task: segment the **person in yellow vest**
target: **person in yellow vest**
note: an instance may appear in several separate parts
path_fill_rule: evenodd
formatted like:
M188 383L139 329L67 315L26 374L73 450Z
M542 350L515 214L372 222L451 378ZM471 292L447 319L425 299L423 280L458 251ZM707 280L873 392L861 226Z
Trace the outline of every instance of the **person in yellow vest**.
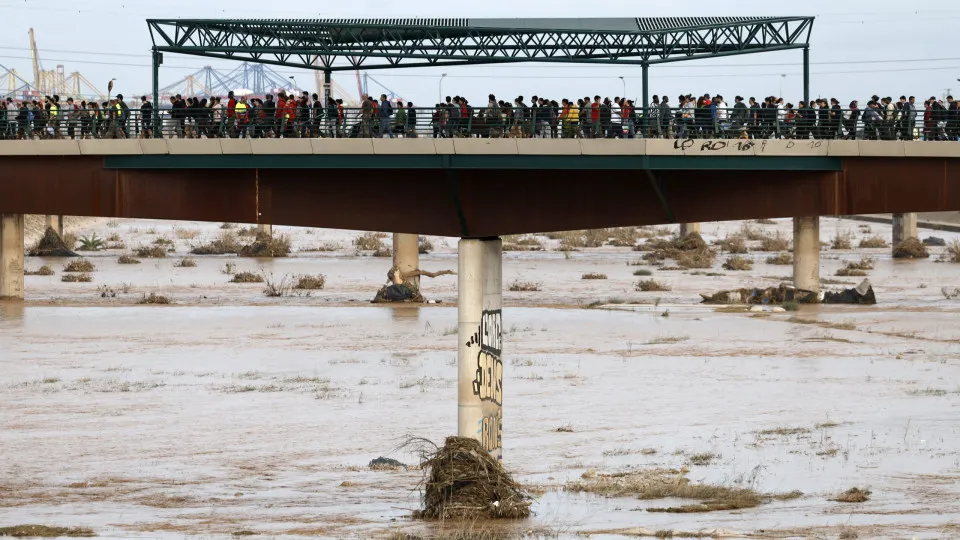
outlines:
M59 131L58 127L59 115L59 104L58 102L59 96L54 96L50 100L50 107L48 111L48 134L54 138L59 138Z
M235 115L236 124L238 127L238 138L243 138L247 135L248 121L248 106L246 102L246 96L241 96L239 101L235 105Z
M579 107L574 101L567 101L567 106L564 110L563 121L564 119L564 138L575 138L578 132L579 112Z

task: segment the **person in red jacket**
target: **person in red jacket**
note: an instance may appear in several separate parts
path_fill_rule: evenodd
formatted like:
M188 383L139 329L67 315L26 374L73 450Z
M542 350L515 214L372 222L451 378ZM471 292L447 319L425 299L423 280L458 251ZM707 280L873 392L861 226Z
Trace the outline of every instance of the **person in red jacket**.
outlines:
M285 128L285 124L284 120L286 104L286 95L284 91L278 92L278 97L274 119L275 125L274 129L276 133L277 138L281 137Z
M295 132L294 126L296 125L297 113L297 109L298 101L292 96L286 100L285 105L283 110L284 114L284 122L285 128L283 131L284 136L288 137L293 135Z
M237 101L233 91L229 91L228 94L227 117L227 135L231 137L235 136L236 108Z
M601 97L598 95L596 95L593 102L590 106L590 112L592 123L594 130L593 137L599 137L600 131L600 126L599 122L600 114L600 107Z

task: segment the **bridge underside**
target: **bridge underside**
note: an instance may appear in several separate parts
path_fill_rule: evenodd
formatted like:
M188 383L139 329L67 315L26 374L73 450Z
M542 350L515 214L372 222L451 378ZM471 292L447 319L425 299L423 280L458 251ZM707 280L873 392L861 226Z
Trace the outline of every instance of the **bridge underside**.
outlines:
M280 168L108 168L107 158L90 156L66 157L5 157L0 182L0 213L19 213L253 223L475 237L558 230L762 218L960 210L960 161L943 158L916 159L854 158L835 159L836 166L812 170L707 169L701 160L696 170L673 169L477 168L336 168L314 169Z

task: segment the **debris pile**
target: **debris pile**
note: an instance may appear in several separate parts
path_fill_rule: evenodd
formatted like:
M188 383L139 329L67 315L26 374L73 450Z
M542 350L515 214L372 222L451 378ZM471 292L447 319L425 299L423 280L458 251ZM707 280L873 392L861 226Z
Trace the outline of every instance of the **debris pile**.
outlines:
M437 449L423 464L426 473L424 498L424 509L415 513L414 518L433 520L461 519L520 519L529 517L531 498L501 465L474 438L448 437L443 447Z
M79 255L68 248L66 244L58 233L53 228L48 227L40 241L38 242L37 246L29 251L29 256L52 257L76 257Z
M372 303L405 302L423 303L425 299L420 293L416 278L424 276L434 278L444 275L456 275L453 270L443 270L436 273L418 269L404 274L398 267L394 266L387 273L387 283L378 290Z
M282 236L278 238L274 238L265 233L260 233L252 244L241 247L237 254L241 257L265 258L270 257L287 257L291 251L290 242L286 236Z
M686 269L697 268L712 268L716 258L716 252L710 248L698 233L693 232L681 237L675 237L671 239L651 239L636 248L642 251L649 251L643 256L644 260L657 263L669 259L674 260L680 268Z
M902 259L905 258L929 258L929 253L925 245L916 238L911 237L896 245L893 250L893 257Z
M790 302L805 303L850 304L873 305L877 303L875 294L871 284L868 279L864 279L857 287L840 291L829 291L818 293L804 290L782 283L775 287L761 288L745 288L723 291L712 294L701 294L703 304L742 304L755 305L782 304Z

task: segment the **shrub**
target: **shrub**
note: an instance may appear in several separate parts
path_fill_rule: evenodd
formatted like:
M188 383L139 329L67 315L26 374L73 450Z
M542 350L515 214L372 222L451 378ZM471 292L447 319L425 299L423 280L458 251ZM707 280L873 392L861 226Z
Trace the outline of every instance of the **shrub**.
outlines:
M774 256L767 257L766 262L767 264L776 265L793 265L793 256L789 253L784 252Z
M747 253L747 246L743 236L741 235L730 235L723 240L718 242L718 244L722 250L732 254L740 254Z
M735 255L728 258L722 267L727 270L736 271L743 271L752 270L753 266L752 260L738 255Z
M955 239L950 242L947 246L945 251L941 255L941 260L948 262L956 263L960 263L960 240Z
M68 272L83 273L96 271L95 265L86 259L77 259L66 264L63 271Z
M541 283L528 281L515 281L509 285L509 290L513 292L531 292L540 291Z
M251 272L241 272L234 274L230 282L233 283L263 283L264 279L261 275Z
M195 267L198 265L194 259L187 257L183 257L174 263L173 267L184 268L191 267Z
M852 249L852 245L853 233L846 231L837 231L831 241L831 249L838 250L847 250Z
M90 236L81 236L79 239L80 246L76 249L79 251L100 251L105 248L106 244L101 238L97 237L96 233L94 233Z
M743 223L739 235L744 237L748 240L753 241L760 241L769 236L764 232L762 228L752 226L748 223Z
M908 238L893 248L893 258L925 258L929 257L929 252L926 247L916 238Z
M651 270L647 269L638 269L633 272L634 277L635 276L650 276L654 273Z
M427 254L435 250L433 243L428 239L424 238L419 244L418 249L418 254Z
M863 276L867 276L867 272L863 270L852 268L846 267L844 268L838 269L834 275L844 277Z
M118 259L118 264L140 264L141 262L140 260L128 254L122 254Z
M283 275L280 279L276 279L272 273L268 276L264 275L264 282L266 286L263 292L265 296L272 297L281 297L288 296L293 285L289 275L287 274Z
M118 233L114 232L107 237L107 242L121 242L122 240Z
M354 239L353 243L358 251L377 251L383 249L384 245L382 241L382 233L372 232L367 232L360 235Z
M874 268L875 259L868 257L862 257L860 261L854 262L848 262L847 265L848 268L860 270L873 270Z
M224 222L220 227L220 229L225 230L235 229L237 227L234 223Z
M586 273L582 275L581 279L586 280L607 280L607 274L597 273Z
M325 275L321 274L315 275L305 275L297 276L297 281L293 288L303 290L319 290L324 288L325 284Z
M861 248L884 248L888 247L886 240L878 235L875 235L870 237L861 239L859 246Z
M241 237L257 237L257 227L253 226L247 226L249 227L244 227L237 230L237 235Z
M266 235L260 235L252 244L243 247L238 251L238 255L242 257L286 257L291 251L290 239L286 236L271 237Z
M33 276L50 276L56 274L48 265L42 265L38 270L34 271L28 271L24 272L24 275Z
M173 229L175 235L178 239L185 240L192 240L201 233L196 229L188 229L177 227Z
M165 305L173 303L168 297L151 292L149 295L145 295L139 300L138 304L148 304Z
M392 257L393 253L392 249L383 245L382 247L374 251L372 254L373 257Z
M760 250L763 251L786 251L789 247L789 241L778 231L774 236L766 236L761 239Z
M161 246L142 246L135 250L136 256L142 258L166 258L167 250Z
M170 239L163 237L158 237L153 241L153 245L158 246L165 246L169 247L174 245L174 242Z
M191 254L200 255L211 255L234 254L238 253L241 248L240 244L235 233L228 230L220 232L216 239L209 243L193 247L190 251Z
M642 280L637 284L636 288L638 291L647 292L670 291L672 289L667 285L659 282L654 279L649 279L647 280Z
M77 238L75 234L71 233L65 233L62 237L63 243L66 248L67 249L71 250L75 249L77 242Z
M78 274L63 274L61 280L63 282L81 282L83 283L92 282L92 278L89 274L83 273Z

